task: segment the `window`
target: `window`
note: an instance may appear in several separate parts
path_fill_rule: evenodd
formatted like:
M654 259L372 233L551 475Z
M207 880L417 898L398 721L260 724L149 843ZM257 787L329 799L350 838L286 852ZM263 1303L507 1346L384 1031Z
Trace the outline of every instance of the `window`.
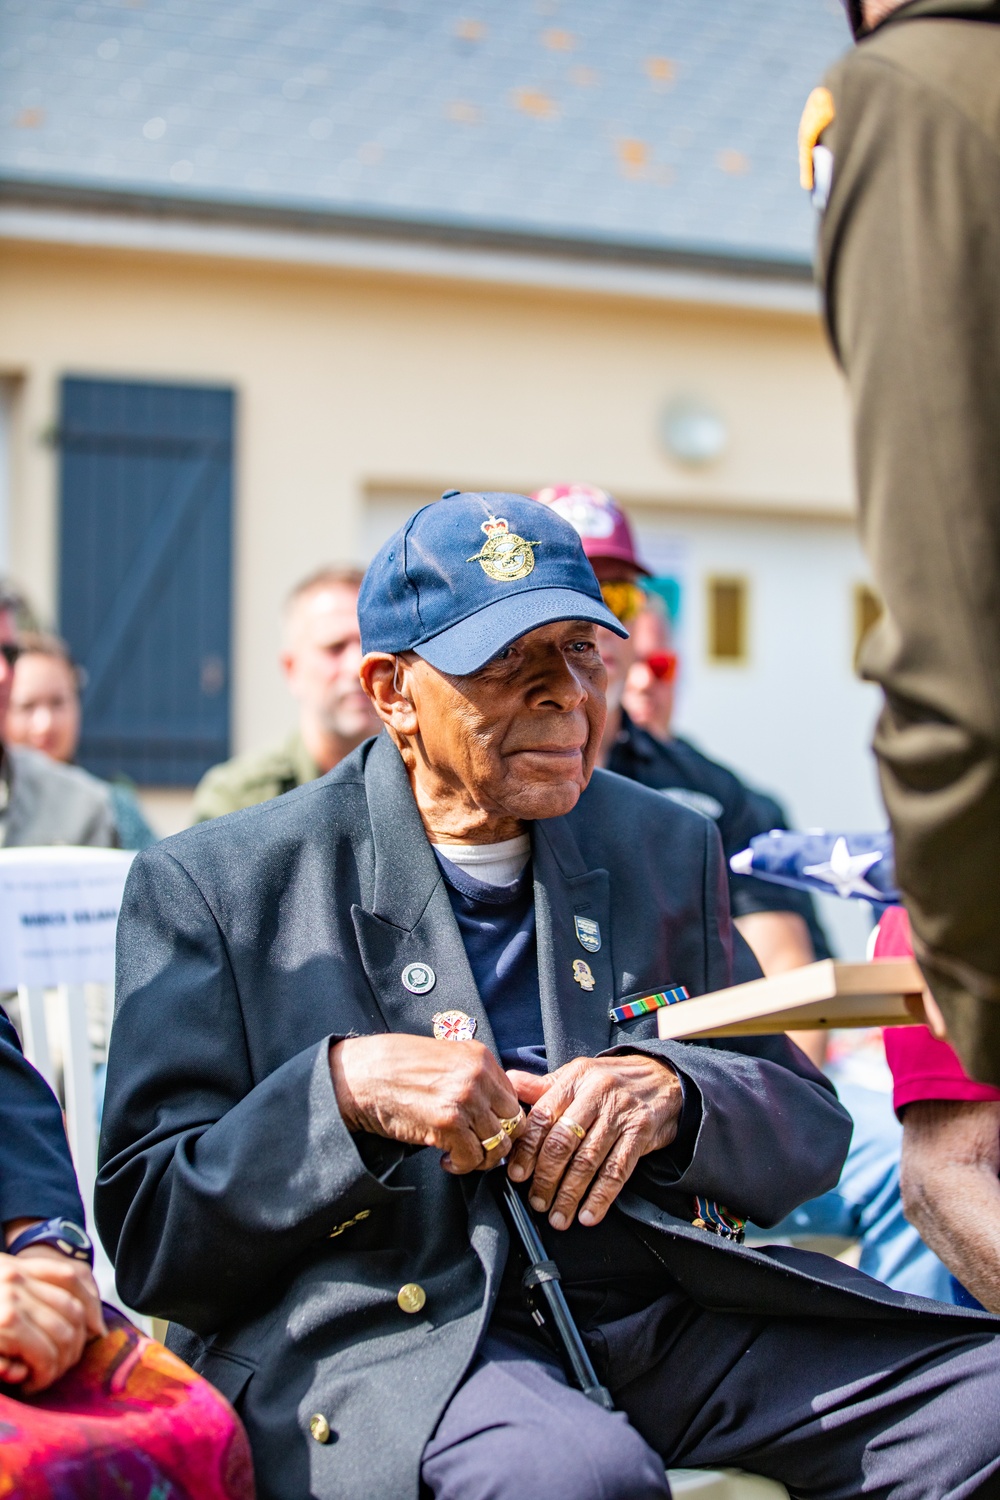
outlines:
M109 778L122 772L141 784L193 785L208 767L229 754L230 571L233 391L223 388L68 378L63 381L59 437L61 481L60 572L60 626L87 678L83 696L83 733L78 756L83 767Z
M707 634L709 659L714 662L733 664L746 662L748 654L748 584L746 579L738 577L709 577L708 582L708 609Z
M878 595L869 584L856 584L854 588L854 626L853 661L856 668L863 640L882 615L884 607Z

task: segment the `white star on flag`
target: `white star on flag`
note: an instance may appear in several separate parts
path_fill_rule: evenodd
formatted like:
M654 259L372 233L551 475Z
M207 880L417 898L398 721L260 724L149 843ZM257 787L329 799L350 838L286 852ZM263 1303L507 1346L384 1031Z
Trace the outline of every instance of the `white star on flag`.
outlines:
M828 862L805 867L802 873L835 887L838 896L846 898L855 895L867 897L881 902L885 900L884 895L864 878L870 869L882 859L882 852L875 851L854 855L850 854L845 837L841 836L836 839Z

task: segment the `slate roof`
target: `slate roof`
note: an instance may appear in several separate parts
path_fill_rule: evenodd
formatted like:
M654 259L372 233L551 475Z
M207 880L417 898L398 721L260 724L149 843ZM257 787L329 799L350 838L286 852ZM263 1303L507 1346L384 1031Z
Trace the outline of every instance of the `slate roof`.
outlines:
M849 39L839 0L0 0L0 180L84 189L254 210L443 226L553 240L802 265L812 254L813 214L796 180L795 131L805 97Z

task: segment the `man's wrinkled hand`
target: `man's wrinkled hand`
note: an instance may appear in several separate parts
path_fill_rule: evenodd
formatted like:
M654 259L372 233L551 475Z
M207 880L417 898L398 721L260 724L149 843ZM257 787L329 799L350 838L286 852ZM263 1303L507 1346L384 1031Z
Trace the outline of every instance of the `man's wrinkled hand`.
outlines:
M90 1268L83 1262L72 1260L50 1247L33 1245L16 1257L0 1253L0 1381L20 1386L25 1394L33 1394L49 1387L79 1360L89 1339L106 1333L99 1293Z
M366 1132L412 1145L435 1147L443 1152L442 1165L449 1172L460 1174L495 1167L509 1151L512 1140L523 1127L523 1121L506 1133L501 1124L520 1115L520 1106L513 1087L489 1049L476 1041L450 1042L403 1034L382 1034L339 1041L330 1048L331 1077L342 1118L351 1132ZM487 1152L481 1143L499 1136L497 1144Z
M665 1147L674 1139L683 1098L680 1080L668 1063L638 1053L593 1059L580 1058L543 1077L515 1070L507 1074L521 1101L531 1107L527 1123L520 1135L508 1165L509 1177L518 1182L533 1178L528 1201L536 1211L546 1212L554 1229L568 1228L579 1209L579 1223L590 1227L602 1221L642 1156Z

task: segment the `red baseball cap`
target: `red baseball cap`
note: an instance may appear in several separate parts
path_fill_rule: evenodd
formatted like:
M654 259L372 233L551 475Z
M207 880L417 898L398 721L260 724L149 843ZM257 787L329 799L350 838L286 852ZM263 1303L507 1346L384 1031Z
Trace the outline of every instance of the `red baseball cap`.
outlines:
M610 559L625 562L641 574L651 577L651 571L638 560L631 528L627 518L606 491L588 484L577 483L549 486L537 491L531 498L549 506L572 525L581 536L584 551L589 560Z

